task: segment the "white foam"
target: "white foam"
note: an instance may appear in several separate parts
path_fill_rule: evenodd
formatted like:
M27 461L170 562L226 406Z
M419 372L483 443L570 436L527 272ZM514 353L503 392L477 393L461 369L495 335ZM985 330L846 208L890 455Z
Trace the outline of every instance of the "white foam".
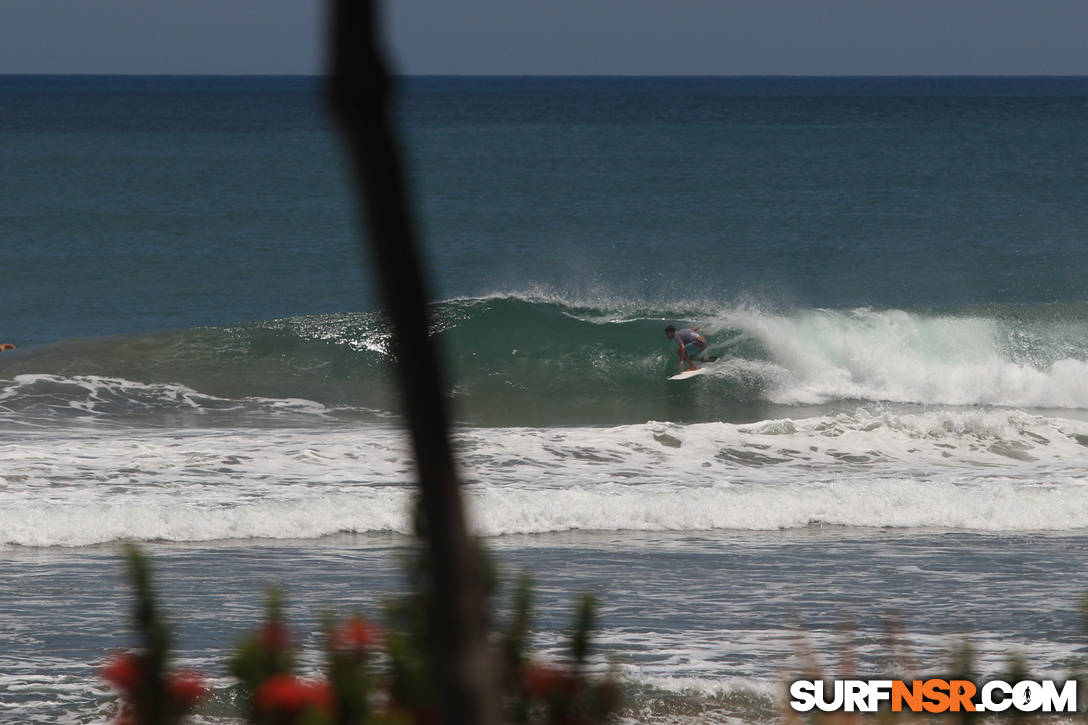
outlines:
M182 415L195 418L227 414L235 421L249 414L265 419L289 418L298 419L321 419L330 415L330 409L321 403L299 398L244 397L232 399L206 394L180 383L147 383L118 378L90 375L67 376L44 374L20 374L0 385L0 409L4 412L3 423L8 426L49 428L59 419L67 421L91 421L103 425L122 425L126 418L158 415L171 422L170 416ZM5 402L19 410L2 407Z
M720 314L714 328L741 330L743 335L758 339L772 357L775 367L759 370L771 387L767 394L772 401L783 403L816 403L845 399L956 405L996 405L1026 408L1088 408L1088 361L1073 357L1061 357L1048 364L1035 365L1013 359L1002 345L999 321L976 317L926 317L897 310L807 310L784 316L753 309L737 309Z
M748 425L651 423L609 428L521 428L460 430L458 439L472 522L485 535L524 534L572 530L695 531L713 529L774 529L823 525L937 527L990 531L1079 529L1088 521L1087 423L1006 411L939 411L907 415L859 412ZM399 428L373 426L359 429L193 430L60 432L8 435L0 445L0 544L77 546L126 538L195 541L234 538L312 538L343 531L407 531L414 466Z
M384 491L380 489L363 494L300 498L256 503L235 502L229 505L218 506L143 496L139 502L95 503L79 506L64 503L44 504L6 513L2 529L6 542L27 546L78 546L125 539L149 539L169 541L201 541L258 538L315 538L339 532L392 531L409 534L407 511L408 495L405 491Z

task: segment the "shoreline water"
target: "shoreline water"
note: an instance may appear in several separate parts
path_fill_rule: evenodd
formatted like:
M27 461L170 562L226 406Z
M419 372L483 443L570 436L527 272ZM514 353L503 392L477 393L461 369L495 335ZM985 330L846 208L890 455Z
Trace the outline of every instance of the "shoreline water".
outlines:
M488 538L487 545L508 577L523 569L535 577L538 620L532 638L544 657L556 657L578 591L595 593L601 598L595 652L616 660L634 698L627 714L640 722L670 722L679 710L709 721L737 716L738 707L761 721L777 716L776 691L783 679L800 671L802 654L811 649L828 674L842 673L839 657L850 652L858 672L871 674L939 672L963 639L975 649L980 676L1005 674L1009 653L1021 653L1032 676L1067 676L1084 650L1079 606L1088 581L1080 564L1088 547L1088 532L987 534L942 530L903 530L812 527L793 531L673 533L587 532ZM260 620L265 587L279 581L286 587L286 615L306 648L305 665L314 668L321 611L377 613L383 599L403 588L398 563L408 539L393 535L340 535L313 540L143 544L152 559L163 605L176 625L179 661L210 671L218 686L208 713L224 707L231 693L222 667L228 647ZM126 611L131 595L123 581L119 544L92 547L7 550L0 567L13 586L0 589L0 612L20 625L4 636L3 699L29 719L84 723L98 720L108 703L104 686L94 684L96 669L109 653L131 641ZM1013 606L998 594L1011 584L1019 593ZM566 572L561 584L549 575L559 567ZM641 721L638 711L658 713Z

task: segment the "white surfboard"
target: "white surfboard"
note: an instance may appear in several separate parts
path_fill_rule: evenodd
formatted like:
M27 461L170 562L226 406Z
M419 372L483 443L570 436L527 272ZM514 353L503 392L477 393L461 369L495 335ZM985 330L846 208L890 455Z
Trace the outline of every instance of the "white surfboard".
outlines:
M706 368L699 368L692 370L688 370L672 376L667 379L671 381L683 380L702 374Z

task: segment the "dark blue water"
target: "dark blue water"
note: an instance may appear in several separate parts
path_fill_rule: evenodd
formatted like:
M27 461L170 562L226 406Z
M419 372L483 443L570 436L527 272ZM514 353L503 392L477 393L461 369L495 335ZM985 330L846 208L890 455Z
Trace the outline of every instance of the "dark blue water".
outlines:
M1088 211L1080 201L1088 184L1085 117L1088 82L1077 80L1006 79L545 79L436 81L412 83L406 106L439 269L486 273L495 267L493 249L503 249L502 277L581 291L670 299L700 297L731 301L748 293L768 302L809 306L904 306L1081 299Z
M437 297L544 291L569 301L760 303L788 307L916 307L1085 300L1082 281L1088 270L1088 154L1088 79L1068 78L767 78L418 78L403 83L400 113ZM261 320L305 313L337 313L373 308L371 282L357 251L356 215L339 147L329 127L315 79L186 77L8 77L0 78L0 211L5 277L0 338L24 345L76 337Z

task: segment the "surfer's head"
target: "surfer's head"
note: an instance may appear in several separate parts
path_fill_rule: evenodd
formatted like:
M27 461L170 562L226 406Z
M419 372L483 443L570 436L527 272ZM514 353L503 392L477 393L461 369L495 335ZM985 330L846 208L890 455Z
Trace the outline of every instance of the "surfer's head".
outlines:
M665 334L668 339L673 339L676 331L674 326L670 325L665 328Z

